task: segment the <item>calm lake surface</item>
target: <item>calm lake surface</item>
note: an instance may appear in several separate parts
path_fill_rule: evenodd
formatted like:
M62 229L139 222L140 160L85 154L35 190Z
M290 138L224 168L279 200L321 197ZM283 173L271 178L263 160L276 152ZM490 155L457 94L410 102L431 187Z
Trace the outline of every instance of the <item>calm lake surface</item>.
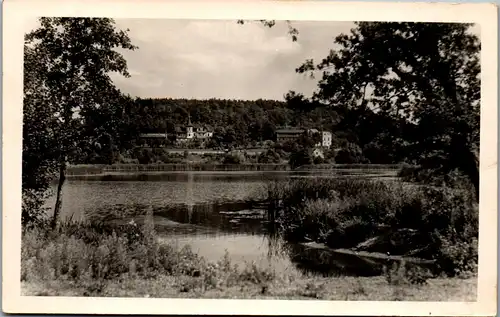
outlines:
M346 275L374 275L379 271L365 261L351 258L344 261L345 255L338 255L333 258L307 250L299 245L290 245L270 237L264 206L253 202L265 199L267 182L271 180L285 180L297 177L382 177L393 178L396 172L385 170L366 171L354 170L338 170L336 171L304 172L299 173L287 172L184 172L152 173L137 175L115 173L104 178L109 180L94 179L90 180L69 178L63 189L63 202L61 218L70 217L75 220L91 220L107 214L106 210L128 210L136 208L152 208L154 213L153 220L160 240L176 243L180 246L189 244L194 251L209 260L216 261L223 257L226 249L234 263L243 264L254 261L261 264L270 265L280 271L297 268L309 271L328 274L335 273ZM47 202L47 207L54 207L56 197L51 197ZM123 219L106 219L106 221L131 221L130 216ZM133 220L140 222L140 216Z

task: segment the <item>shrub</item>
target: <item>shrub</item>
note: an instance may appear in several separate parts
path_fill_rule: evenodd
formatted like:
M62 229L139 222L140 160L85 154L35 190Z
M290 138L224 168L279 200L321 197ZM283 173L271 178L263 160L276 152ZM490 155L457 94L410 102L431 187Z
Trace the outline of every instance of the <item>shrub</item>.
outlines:
M465 190L469 192L471 196L477 200L474 187L470 179L457 169L452 170L446 173L443 173L439 170L428 169L418 166L404 164L397 174L404 182L412 182L442 187L447 187L455 189Z
M200 262L198 257L187 248L179 250L166 246L160 245L154 238L154 231L146 225L142 228L132 222L130 224L121 226L105 225L98 226L86 224L71 223L61 225L58 232L48 232L43 229L37 228L27 231L23 234L22 253L22 270L24 278L56 279L61 276L76 281L83 279L95 280L104 280L117 278L126 273L137 274L148 279L159 273L172 273L174 269L184 274L195 271Z
M270 149L266 151L261 153L258 157L258 163L278 163L281 161L281 157L280 156L277 152L272 149Z
M287 240L302 241L309 239L324 243L335 248L348 248L362 246L365 250L395 254L418 256L435 260L439 270L449 275L455 275L457 271L473 271L477 262L477 247L474 246L478 236L478 209L470 191L456 188L423 186L356 179L300 179L287 182L269 184L268 193L270 199L277 215L276 219L282 233Z
M316 164L321 164L325 163L325 159L324 158L320 156L316 156L315 158L314 156L313 163Z
M244 154L240 152L234 152L225 155L223 160L223 164L240 164L245 163L245 161L246 159Z
M477 273L478 255L478 243L477 238L473 238L469 241L462 240L454 243L446 238L441 238L440 240L441 244L438 252L436 256L439 271L443 272L450 276L468 277L472 274Z
M50 193L50 191L42 191L26 190L22 190L22 214L21 221L23 229L29 228L35 226L39 226L48 225L48 209L43 207L45 201L47 197Z
M214 263L206 261L193 252L188 245L180 249L169 244L160 244L156 239L151 223L147 222L142 227L132 221L128 224L119 226L102 224L95 225L73 222L60 224L56 233L37 227L30 228L23 233L21 255L21 280L26 281L47 281L62 280L69 281L77 287L84 289L86 295L98 294L104 290L107 281L125 278L140 278L151 279L163 274L187 278L181 289L187 291L199 287L204 290L212 288L228 287L243 282L262 284L268 283L277 277L270 268L262 268L253 263L248 264L241 270L231 263L228 253L220 260Z
M404 261L397 262L393 262L391 266L384 266L384 275L386 280L390 285L397 286L408 284L421 285L426 284L428 279L431 277L431 273L427 269L420 267L416 265L412 265Z
M346 146L339 151L338 152L335 157L335 162L339 164L349 164L364 163L368 163L368 160L363 156L361 148L356 144L354 143L348 143Z
M296 168L303 165L310 165L313 163L313 159L312 154L310 149L304 148L293 152L290 154L289 163L292 168Z

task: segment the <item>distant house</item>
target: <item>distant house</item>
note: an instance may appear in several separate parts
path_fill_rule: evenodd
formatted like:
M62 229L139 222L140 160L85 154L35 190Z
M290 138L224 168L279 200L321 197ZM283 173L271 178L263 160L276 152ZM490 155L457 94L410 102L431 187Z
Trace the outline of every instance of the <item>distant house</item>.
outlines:
M181 143L189 141L196 139L202 139L200 140L208 139L213 137L213 132L212 128L206 125L196 125L196 126L191 123L190 116L188 119L188 124L185 126L179 126L175 128L177 142Z
M167 140L167 133L143 133L139 135L139 138L145 146L160 146L164 145Z
M276 132L277 141L280 142L285 142L292 141L300 137L305 131L304 129L292 128L284 128L282 129L278 129Z
M321 146L323 147L330 148L332 145L332 133L328 131L322 131L322 137Z
M203 139L205 139L213 137L213 131L211 127L204 125L198 125L195 127L194 138Z
M310 134L320 133L321 137L321 141L315 145L318 147L323 147L330 148L332 144L332 133L327 131L321 131L321 132L317 129L308 129L308 130L297 128L285 128L276 130L277 142L285 142L292 141L299 138L303 134L306 132Z

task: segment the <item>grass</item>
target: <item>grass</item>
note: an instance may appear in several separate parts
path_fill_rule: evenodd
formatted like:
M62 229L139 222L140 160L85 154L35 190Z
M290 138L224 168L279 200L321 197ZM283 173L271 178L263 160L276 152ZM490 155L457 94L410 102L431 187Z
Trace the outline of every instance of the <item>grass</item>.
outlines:
M477 265L478 208L471 193L467 190L445 187L420 186L396 182L389 182L360 179L301 179L269 184L268 192L272 202L270 210L277 222L285 239L297 242L310 240L328 245L333 248L354 248L358 250L388 253L392 255L408 255L436 260L436 273L443 272L451 276L475 272Z
M475 300L476 278L460 279L431 279L425 284L412 283L405 274L390 272L383 276L369 278L357 277L319 277L303 273L295 269L278 272L271 267L248 263L240 267L232 263L228 253L217 262L210 262L192 252L189 247L179 249L171 245L158 243L150 221L141 226L132 222L121 226L94 225L78 223L62 223L54 233L41 228L24 229L22 240L21 284L23 296L80 296L217 298L310 299L351 300ZM400 282L395 283L387 276L399 276Z
M107 281L99 291L92 291L69 281L60 280L38 283L29 281L22 282L22 291L24 296L94 296L127 297L176 298L262 299L299 300L352 300L395 301L399 300L412 301L476 301L476 292L477 278L461 279L438 278L430 280L427 285L417 286L400 285L396 286L388 284L383 277L335 277L331 278L317 277L300 277L292 282L284 282L276 281L268 285L265 289L260 285L249 283L243 283L219 288L203 289L197 278L185 276L160 275L153 280L141 278L124 278Z

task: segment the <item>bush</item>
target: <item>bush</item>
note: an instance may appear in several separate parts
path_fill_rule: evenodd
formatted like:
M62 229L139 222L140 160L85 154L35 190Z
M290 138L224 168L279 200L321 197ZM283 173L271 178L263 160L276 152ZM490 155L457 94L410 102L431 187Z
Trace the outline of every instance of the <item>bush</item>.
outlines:
M352 164L365 163L369 163L369 161L363 156L361 148L356 144L354 143L348 143L346 147L345 147L339 151L338 152L335 157L335 162L339 164Z
M313 162L313 158L310 150L306 148L305 148L292 152L290 155L289 162L290 166L294 169L300 166L305 165L311 165Z
M98 294L105 288L106 282L110 280L134 278L154 279L163 274L189 278L189 283L184 283L182 290L187 291L196 288L203 290L231 286L241 282L261 284L269 283L277 277L269 268L261 268L251 262L241 270L231 262L227 252L222 259L214 263L207 261L193 252L189 246L179 249L169 244L160 244L156 239L152 223L147 222L142 226L132 221L124 225L99 224L95 225L72 222L61 223L57 232L48 231L40 226L23 231L21 255L21 281L69 281L78 288L84 288L87 295Z
M183 273L194 272L201 261L187 249L176 250L171 247L158 244L154 238L154 231L146 225L142 228L133 222L123 226L82 224L76 223L61 223L58 232L48 232L44 229L38 228L26 231L23 235L22 246L22 271L25 279L55 279L62 277L76 281L90 282L117 278L125 274L137 274L142 277L149 278L161 273L167 274L179 269ZM182 266L178 260L182 258Z
M314 156L313 163L316 164L323 164L325 163L325 159L324 158L320 156L316 156L315 158Z
M443 187L448 187L467 191L477 200L478 198L475 193L475 189L470 179L457 169L452 170L446 173L442 173L441 171L437 170L423 168L423 167L404 164L397 174L403 181Z
M275 151L272 149L270 149L262 153L258 156L258 163L280 163L281 159L280 155Z
M326 244L334 248L343 248L362 247L367 251L416 256L436 260L439 270L449 275L455 275L457 271L468 271L473 270L477 261L477 249L474 244L478 236L478 207L469 191L444 187L418 186L378 181L346 179L303 179L280 183L271 183L268 188L269 196L277 213L276 221L280 224L281 231L287 240L302 241L309 239Z
M50 193L50 191L39 191L39 192L32 190L22 190L22 214L21 221L23 229L31 227L36 226L48 225L48 212L47 208L43 208L44 203L47 197Z
M225 155L223 160L223 164L244 164L246 159L244 154L240 152L234 152Z

